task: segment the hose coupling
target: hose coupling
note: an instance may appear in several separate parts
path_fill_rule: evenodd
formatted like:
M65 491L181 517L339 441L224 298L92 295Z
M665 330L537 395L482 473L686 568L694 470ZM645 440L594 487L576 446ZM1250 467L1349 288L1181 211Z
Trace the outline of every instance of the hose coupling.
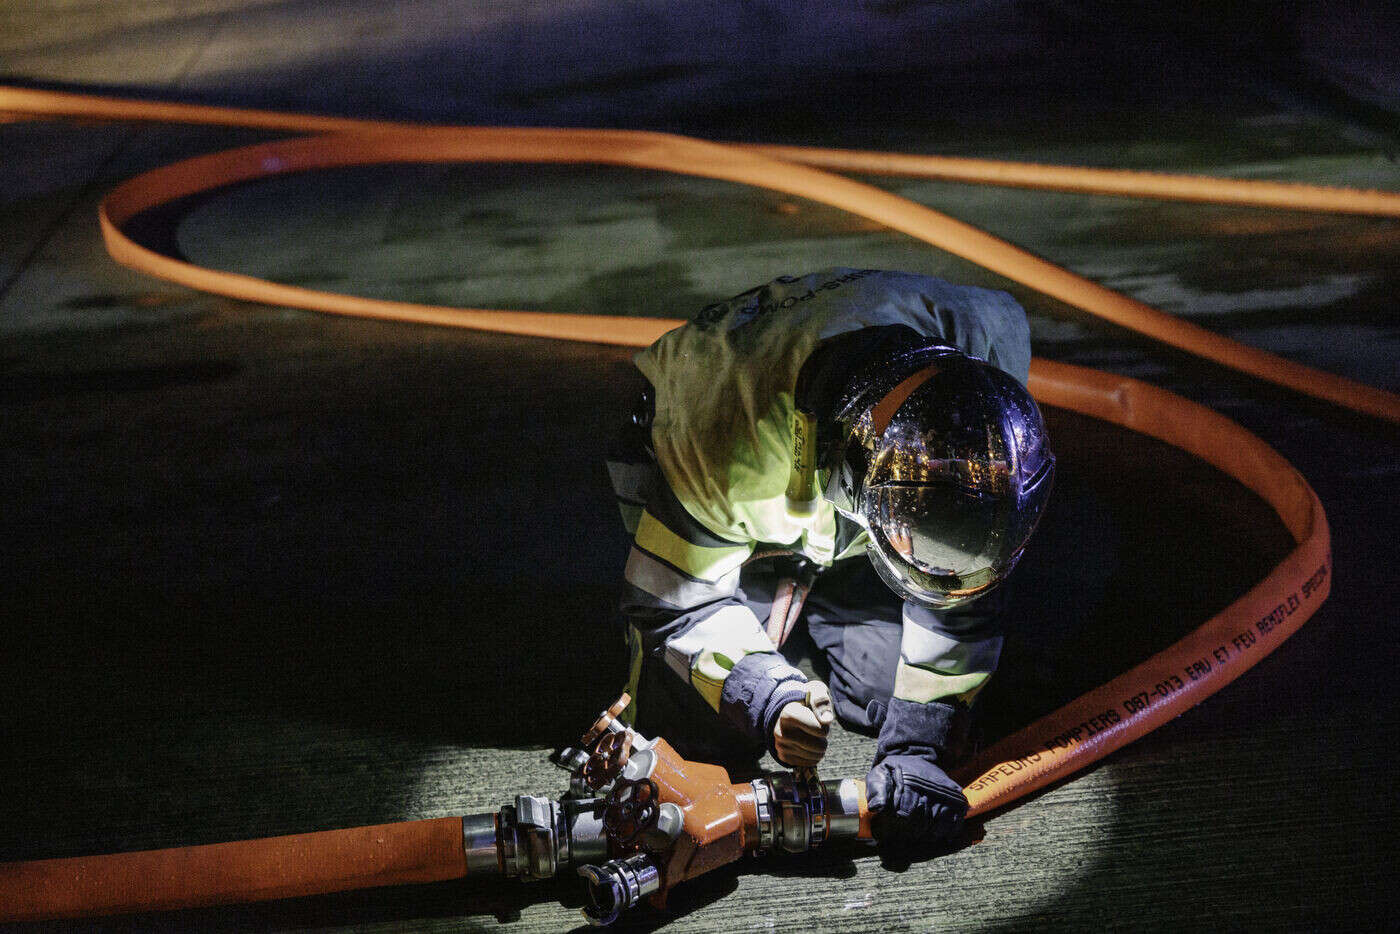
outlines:
M549 879L557 874L561 865L567 866L587 860L607 857L607 844L600 813L601 799L565 799L558 802L539 796L519 795L513 804L504 805L497 814L482 814L463 818L464 844L469 872L499 872L507 877L530 881Z
M860 824L860 792L854 780L846 779L821 781L811 770L791 773L775 773L753 780L759 835L759 852L775 849L787 853L800 853L834 839L853 839L858 835Z
M587 895L589 904L582 910L590 924L596 926L606 926L616 920L622 912L634 906L644 897L661 890L661 872L652 856L646 853L639 853L626 858L608 861L600 866L582 865L577 872L587 880Z
M506 805L501 808L500 827L501 862L505 876L530 881L551 878L555 875L560 858L560 845L566 838L561 810L555 802L547 798L528 795L518 795L513 805Z

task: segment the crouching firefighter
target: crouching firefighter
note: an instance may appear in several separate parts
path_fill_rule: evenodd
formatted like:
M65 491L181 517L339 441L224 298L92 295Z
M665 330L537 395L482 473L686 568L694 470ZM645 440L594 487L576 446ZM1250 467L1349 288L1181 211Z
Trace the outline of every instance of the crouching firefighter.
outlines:
M788 767L814 766L825 753L831 720L879 739L866 787L878 836L895 844L942 841L957 831L968 807L960 787L944 772L966 731L970 706L996 667L1003 638L1000 584L1014 568L1045 506L1055 470L1041 415L1025 388L1030 358L1027 316L1009 295L911 274L835 268L797 278L785 277L708 307L634 358L647 384L608 465L633 544L626 563L622 609L631 656L628 721L646 735L663 735L684 755L750 771L765 749ZM790 662L802 642L829 685L810 680Z

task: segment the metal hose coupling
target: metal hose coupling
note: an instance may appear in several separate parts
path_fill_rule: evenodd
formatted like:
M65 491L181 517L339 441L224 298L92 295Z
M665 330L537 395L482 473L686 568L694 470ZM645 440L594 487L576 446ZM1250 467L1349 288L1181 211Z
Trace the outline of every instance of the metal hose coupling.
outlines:
M758 818L759 852L774 850L789 853L800 853L835 839L856 839L860 832L861 790L855 779L819 780L813 770L800 770L795 772L770 774L752 781Z
M590 924L605 927L615 921L623 911L635 906L642 898L660 891L662 879L660 869L652 855L645 853L639 853L623 859L611 860L600 866L588 865L580 867L579 872L586 880L588 904L583 910Z
M560 867L608 856L608 846L596 799L565 799L557 802L541 796L519 795L513 804L504 805L499 812L471 815L462 820L468 874L499 872L509 878L536 881L555 877Z

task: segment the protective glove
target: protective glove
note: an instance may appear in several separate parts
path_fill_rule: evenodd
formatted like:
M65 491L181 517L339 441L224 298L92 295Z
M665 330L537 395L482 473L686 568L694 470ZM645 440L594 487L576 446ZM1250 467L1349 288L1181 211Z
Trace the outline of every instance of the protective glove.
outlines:
M776 758L783 759L777 743L782 739L784 747L795 752L799 746L809 748L819 759L824 749L824 735L819 749L815 742L806 738L810 722L800 727L795 720L807 720L806 716L796 712L796 708L806 706L809 695L807 679L802 672L789 664L776 651L747 654L733 666L724 682L720 698L719 713L745 735L766 746ZM788 729L779 728L783 715L790 712ZM815 716L815 710L808 709L808 714ZM817 733L823 733L818 724Z
M958 784L948 777L938 765L921 755L896 755L880 758L867 774L866 782L868 806L876 813L873 824L878 840L896 843L939 843L952 837L960 829L968 804Z
M773 732L772 740L775 756L780 763L794 768L813 767L821 760L827 748L829 728L835 717L830 694L825 684L819 681L807 681L806 694L802 700L787 702L781 710Z
M948 738L956 710L952 705L938 702L923 704L894 699L890 703L879 737L876 757L866 779L867 803L874 815L873 824L877 838L889 843L933 845L950 839L960 828L969 805L958 784L949 778L937 762Z

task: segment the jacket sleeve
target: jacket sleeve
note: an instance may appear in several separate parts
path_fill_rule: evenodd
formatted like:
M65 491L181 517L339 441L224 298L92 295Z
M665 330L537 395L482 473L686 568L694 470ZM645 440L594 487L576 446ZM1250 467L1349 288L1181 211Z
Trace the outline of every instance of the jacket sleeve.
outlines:
M906 601L903 610L900 659L895 674L893 698L917 704L937 702L969 705L996 669L1003 641L1000 624L1003 594L994 592L969 604L945 611L937 611Z
M662 663L678 678L692 687L716 713L747 735L772 749L772 728L783 705L804 698L806 677L779 655L759 621L736 593L741 569L755 545L721 539L692 519L671 493L657 471L649 484L626 565L622 611L649 661Z

